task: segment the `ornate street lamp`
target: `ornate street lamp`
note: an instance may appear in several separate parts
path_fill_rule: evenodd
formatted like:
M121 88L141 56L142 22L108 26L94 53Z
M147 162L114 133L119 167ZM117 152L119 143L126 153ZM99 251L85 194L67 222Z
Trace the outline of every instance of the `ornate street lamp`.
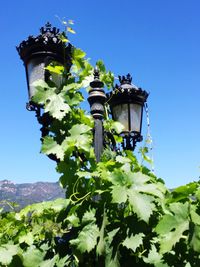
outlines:
M148 93L140 88L138 88L132 84L132 78L130 74L126 76L119 76L120 86L116 85L114 89L111 93L107 94L108 101L107 102L110 106L111 111L113 120L120 122L124 127L123 132L122 130L121 136L123 136L123 141L122 145L124 149L134 150L136 142L142 141L142 137L141 132L142 124L143 108L148 96Z
M98 68L95 68L94 73L94 80L90 83L90 87L88 99L95 124L94 131L94 148L97 162L99 162L103 150L105 134L111 142L110 145L111 149L115 149L115 142L111 133L105 133L103 128L104 106L106 101L110 106L113 119L114 120L118 121L125 127L121 134L123 137L123 141L122 145L123 149L134 150L136 143L137 142L142 140L141 132L143 108L148 96L147 92L132 85L132 79L130 75L124 76L119 76L120 86L116 85L113 91L106 96L103 88L104 84L100 81ZM23 60L26 72L29 97L29 102L27 105L27 109L31 111L35 111L38 121L42 126L41 131L44 138L49 132L48 127L51 123L51 118L47 112L42 114L42 106L39 105L33 102L32 97L34 95L35 89L33 85L34 81L40 79L47 81L49 78L54 79L45 68L47 66L52 62L58 63L64 66L67 74L71 66L71 56L72 46L64 44L61 39L59 29L52 27L50 23L48 23L40 29L40 33L37 37L29 36L27 40L21 42L17 49L21 59ZM53 80L59 87L64 81ZM50 158L57 161L56 157L53 155L49 155Z
M52 27L49 21L45 26L40 29L40 33L37 37L29 36L27 40L21 42L17 48L19 54L24 63L26 74L27 83L29 96L29 102L28 106L27 106L29 110L35 110L36 106L31 99L34 94L35 89L33 85L34 81L41 79L45 81L49 78L49 72L44 68L54 61L60 64L65 66L66 69L69 70L71 63L71 45L66 45L61 41L59 29Z

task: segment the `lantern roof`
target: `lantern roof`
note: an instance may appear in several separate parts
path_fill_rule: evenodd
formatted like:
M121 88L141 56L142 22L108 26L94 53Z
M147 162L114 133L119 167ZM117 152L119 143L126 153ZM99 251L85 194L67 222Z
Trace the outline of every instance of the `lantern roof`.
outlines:
M107 94L108 102L111 106L116 104L125 103L130 103L135 102L133 101L140 102L142 105L147 99L149 94L146 91L139 88L132 83L132 78L130 74L125 75L127 76L119 76L120 85L118 85L116 84L113 91Z
M19 54L21 59L26 63L26 61L35 56L37 56L43 54L48 54L48 53L56 55L57 58L62 62L66 56L69 56L71 49L71 45L69 44L66 46L62 41L60 37L61 35L60 31L58 28L54 27L48 22L47 22L44 27L40 27L40 33L39 35L35 37L31 35L25 40L20 43L16 48Z

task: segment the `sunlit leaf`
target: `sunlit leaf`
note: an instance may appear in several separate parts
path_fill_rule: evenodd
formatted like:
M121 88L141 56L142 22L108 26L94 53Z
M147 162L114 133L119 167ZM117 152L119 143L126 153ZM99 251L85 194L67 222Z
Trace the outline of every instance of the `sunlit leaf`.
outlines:
M172 213L164 215L158 224L155 230L160 236L160 250L163 254L164 253L171 250L174 245L179 241L182 236L184 231L188 230L189 225L188 216L188 203L173 203L171 204L170 205L170 209Z
M58 255L55 256L51 259L46 260L42 262L39 266L40 267L54 267L57 259L58 257Z
M30 232L28 233L27 233L19 238L19 243L23 243L23 242L29 245L29 246L33 244L34 240L33 234Z
M87 223L91 223L96 221L95 214L96 210L95 212L95 209L91 209L91 210L85 212L83 216L82 221L83 224Z
M56 94L54 93L46 99L45 106L45 111L50 113L53 117L59 120L60 120L71 110L69 105L66 103L65 102L64 98L60 95L62 94Z
M59 39L60 37L60 40L64 43L68 43L69 41L67 37L63 34L60 34Z
M59 65L53 66L54 65L50 65L45 68L45 70L46 68L49 72L59 74L61 75L64 71L64 66Z
M46 136L43 141L42 148L41 147L41 152L46 154L48 155L53 154L57 156L57 158L63 160L64 156L64 152L62 148L52 137L48 136Z
M71 33L75 34L75 32L71 27L67 27L67 31Z
M99 237L100 233L98 228L96 224L88 224L81 230L77 238L70 241L70 243L74 246L82 253L87 252L85 251L90 252L96 246L97 242L97 238Z
M195 224L193 233L192 238L190 244L191 246L194 250L195 251L199 253L200 253L200 225L196 225Z
M111 127L119 134L123 131L124 127L120 122L114 121L116 122L113 122Z
M151 250L150 250L147 258L145 257L144 256L144 261L147 263L152 264L156 265L154 264L161 263L162 261L162 254L159 253L156 248L155 245L151 245Z
M26 252L23 253L23 265L27 267L32 267L34 263L35 266L39 266L43 261L45 253L39 249L38 249L34 246L32 246L28 248Z
M53 96L55 94L54 90L56 89L54 88L49 87L47 83L42 80L38 80L34 82L33 85L35 88L35 92L33 97L32 98L33 101L39 104L44 104L48 98Z
M85 57L86 55L86 53L80 49L78 48L74 48L73 51L73 58L77 59L81 59Z
M0 246L0 263L3 265L7 266L11 263L13 256L17 254L19 249L20 248L16 245L9 244L5 244Z
M198 186L198 184L194 182L193 183L185 184L187 185L180 186L174 189L173 189L172 193L172 197L171 201L179 201L183 199L188 198L192 195L194 195L196 193Z
M74 21L72 20L68 20L68 22L70 25L74 25Z
M84 134L91 130L91 127L88 126L84 124L77 124L73 126L69 131L70 134L74 137L79 135Z
M112 189L111 194L112 192L112 202L115 203L119 203L117 204L124 203L125 203L127 199L127 188L120 186L116 185L111 187Z
M106 247L105 236L106 227L109 222L106 214L105 210L104 208L103 219L100 231L100 236L98 244L96 249L97 255L103 255L105 252Z
M122 245L128 248L129 249L133 250L135 252L137 248L143 244L143 237L146 236L142 233L138 233L140 234L132 235L129 237L125 237L127 238L123 241Z
M106 70L105 65L102 60L98 60L96 63L96 65L98 68L101 74L102 73L106 72Z
M152 196L147 195L139 193L136 191L129 189L128 192L129 201L133 209L133 210L137 215L139 219L143 220L148 223L150 216L152 215L155 208L154 199Z

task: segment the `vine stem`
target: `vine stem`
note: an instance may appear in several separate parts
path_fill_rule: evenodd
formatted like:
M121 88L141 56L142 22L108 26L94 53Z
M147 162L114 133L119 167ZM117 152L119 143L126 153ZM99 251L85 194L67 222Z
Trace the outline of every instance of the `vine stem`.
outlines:
M155 171L153 152L153 140L151 134L150 120L149 111L148 104L146 103L145 102L144 107L146 113L147 127L147 135L146 133L147 138L146 138L145 142L149 144L150 153L151 161L152 162L151 165L151 170L153 174Z

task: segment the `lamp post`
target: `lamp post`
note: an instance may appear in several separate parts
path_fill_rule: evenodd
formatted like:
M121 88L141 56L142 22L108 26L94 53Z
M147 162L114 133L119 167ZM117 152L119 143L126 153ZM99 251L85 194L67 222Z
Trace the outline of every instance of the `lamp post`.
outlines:
M90 84L88 100L91 109L91 113L94 119L94 148L97 162L99 162L103 150L104 138L103 120L104 114L104 106L106 101L110 106L111 112L113 120L119 121L124 126L124 130L119 134L123 137L123 141L122 145L123 149L134 150L136 143L137 142L142 140L141 130L142 124L143 107L148 97L148 93L140 88L138 88L132 84L132 79L130 75L119 77L120 85L116 85L113 91L106 95L103 88L104 84L100 80L98 68L94 68L94 79ZM41 132L43 137L48 134L48 126L52 122L47 112L41 115L41 107L32 100L35 90L33 82L39 79L46 81L50 78L49 73L45 67L49 65L53 60L65 67L67 73L71 66L71 50L72 46L69 44L67 45L62 42L59 29L52 27L50 23L48 23L40 29L40 33L37 37L29 36L27 40L21 42L17 48L19 54L24 63L26 75L29 99L27 106L28 110L36 112L36 116L40 124L42 124ZM54 155L49 155L50 159L57 160ZM57 81L61 85L63 81ZM112 140L114 139L109 132Z

